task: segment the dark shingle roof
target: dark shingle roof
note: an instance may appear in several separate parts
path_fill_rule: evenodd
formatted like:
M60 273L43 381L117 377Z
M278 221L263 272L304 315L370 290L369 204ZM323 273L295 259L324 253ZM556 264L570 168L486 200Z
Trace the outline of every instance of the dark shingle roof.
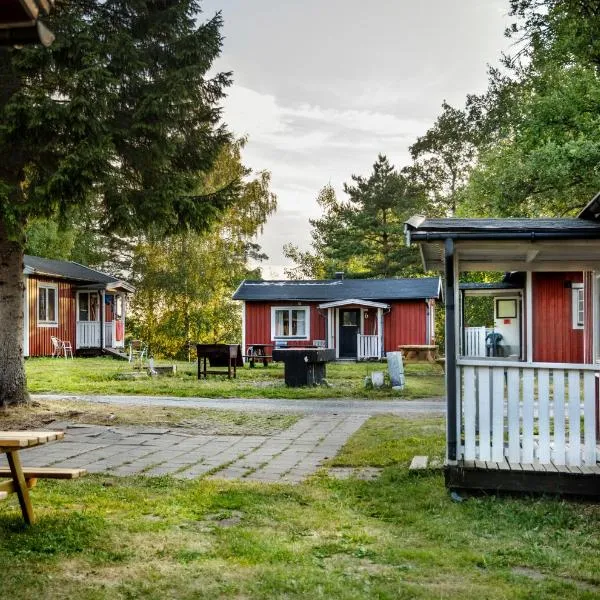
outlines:
M530 233L557 234L568 236L569 232L586 233L600 235L600 223L579 218L488 218L428 218L416 215L407 221L407 229L412 232L411 235L433 233L447 234L476 233L483 237L487 234L491 236L498 234L506 234L507 238L512 234L526 234Z
M43 258L29 255L25 255L24 260L26 271L33 274L62 278L89 284L102 284L106 285L113 284L122 285L127 288L132 287L117 278L74 262Z
M436 277L429 278L399 279L362 279L308 280L297 281L281 280L254 281L248 280L242 282L233 296L234 300L259 301L297 300L316 301L334 301L350 299L369 300L403 300L433 298L439 298L440 279Z

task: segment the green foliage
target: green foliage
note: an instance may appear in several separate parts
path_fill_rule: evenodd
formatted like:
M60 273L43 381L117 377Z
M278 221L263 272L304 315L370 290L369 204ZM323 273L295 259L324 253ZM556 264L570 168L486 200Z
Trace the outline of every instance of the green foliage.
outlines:
M230 298L243 278L257 277L258 273L249 267L249 260L261 260L265 257L252 239L276 209L276 199L270 190L270 173L261 172L254 175L241 164L241 151L246 140L239 140L223 149L211 172L199 183L201 191L209 194L214 190L222 188L232 181L240 180L235 204L218 219L209 231L201 234L189 231L166 237L154 235L142 238L134 251L133 268L136 290L132 306L134 317L132 324L134 334L148 342L154 355L184 358L189 356L189 342L239 342L241 338L241 317L239 305Z
M456 213L458 200L458 191L465 182L476 157L475 134L471 122L466 113L451 106L444 101L441 114L431 128L410 147L410 150L414 163L404 171L425 189L430 200L429 211L442 216L452 216Z
M28 219L57 216L68 221L74 209L98 199L102 225L108 230L129 233L151 227L173 232L184 227L203 230L219 212L231 202L234 183L205 197L196 193L198 173L209 171L228 135L220 124L218 103L231 79L228 74L216 74L210 79L206 76L221 48L220 14L204 23L197 23L201 5L194 0L164 3L133 0L109 0L105 2L62 2L48 23L57 37L51 48L0 49L0 69L3 75L3 92L0 98L0 148L5 159L0 170L0 222L14 240L20 240Z
M516 41L517 50L514 56L504 58L504 68L491 70L489 89L483 96L470 96L467 103L470 116L478 133L480 160L461 196L461 213L470 216L518 216L565 215L576 213L600 187L600 77L600 8L597 2L585 0L512 0L510 11L517 21L507 33Z

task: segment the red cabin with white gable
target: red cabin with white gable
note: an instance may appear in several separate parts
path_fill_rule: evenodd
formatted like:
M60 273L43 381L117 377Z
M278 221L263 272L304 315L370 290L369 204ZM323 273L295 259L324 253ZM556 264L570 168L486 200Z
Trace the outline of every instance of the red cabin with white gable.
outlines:
M388 351L397 351L400 345L434 344L435 303L440 299L441 281L438 277L414 279L387 279L369 280L363 279L243 281L232 298L242 301L242 341L245 355L254 345L319 346L336 349L336 358L355 359L382 358Z
M124 348L127 296L135 290L131 285L110 275L74 262L49 259L26 255L24 259L24 331L23 350L24 356L50 356L53 352L52 337L71 342L73 350L88 354L101 354L112 349L118 350Z

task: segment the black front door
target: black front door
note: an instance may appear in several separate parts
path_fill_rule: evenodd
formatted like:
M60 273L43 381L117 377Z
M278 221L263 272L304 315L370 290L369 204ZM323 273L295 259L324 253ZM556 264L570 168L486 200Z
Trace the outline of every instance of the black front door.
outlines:
M339 314L339 357L357 358L357 336L360 326L360 309L340 309Z

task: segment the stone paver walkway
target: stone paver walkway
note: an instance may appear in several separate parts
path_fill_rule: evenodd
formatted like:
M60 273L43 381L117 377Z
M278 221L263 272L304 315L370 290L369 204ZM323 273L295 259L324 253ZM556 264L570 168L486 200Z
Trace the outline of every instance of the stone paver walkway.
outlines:
M325 459L335 456L345 442L364 422L369 415L306 415L289 428L271 436L249 435L202 435L189 430L145 427L110 427L94 425L67 425L67 435L63 441L23 451L23 462L27 466L81 467L92 473L104 473L116 475L144 474L150 476L169 474L179 478L195 478L209 474L214 478L241 479L252 481L297 483L316 471Z
M442 399L376 401L338 400L219 399L136 396L70 396L62 394L33 396L40 399L69 398L102 403L144 406L175 406L252 411L294 412L302 414L301 418L289 428L272 435L208 435L189 429L171 428L80 425L54 423L48 428L67 429L66 440L23 451L23 463L28 466L81 467L92 473L123 475L143 474L150 476L169 474L179 478L209 477L252 481L297 483L316 471L326 458L335 456L347 440L371 415L386 413L405 415L443 413L445 409Z

